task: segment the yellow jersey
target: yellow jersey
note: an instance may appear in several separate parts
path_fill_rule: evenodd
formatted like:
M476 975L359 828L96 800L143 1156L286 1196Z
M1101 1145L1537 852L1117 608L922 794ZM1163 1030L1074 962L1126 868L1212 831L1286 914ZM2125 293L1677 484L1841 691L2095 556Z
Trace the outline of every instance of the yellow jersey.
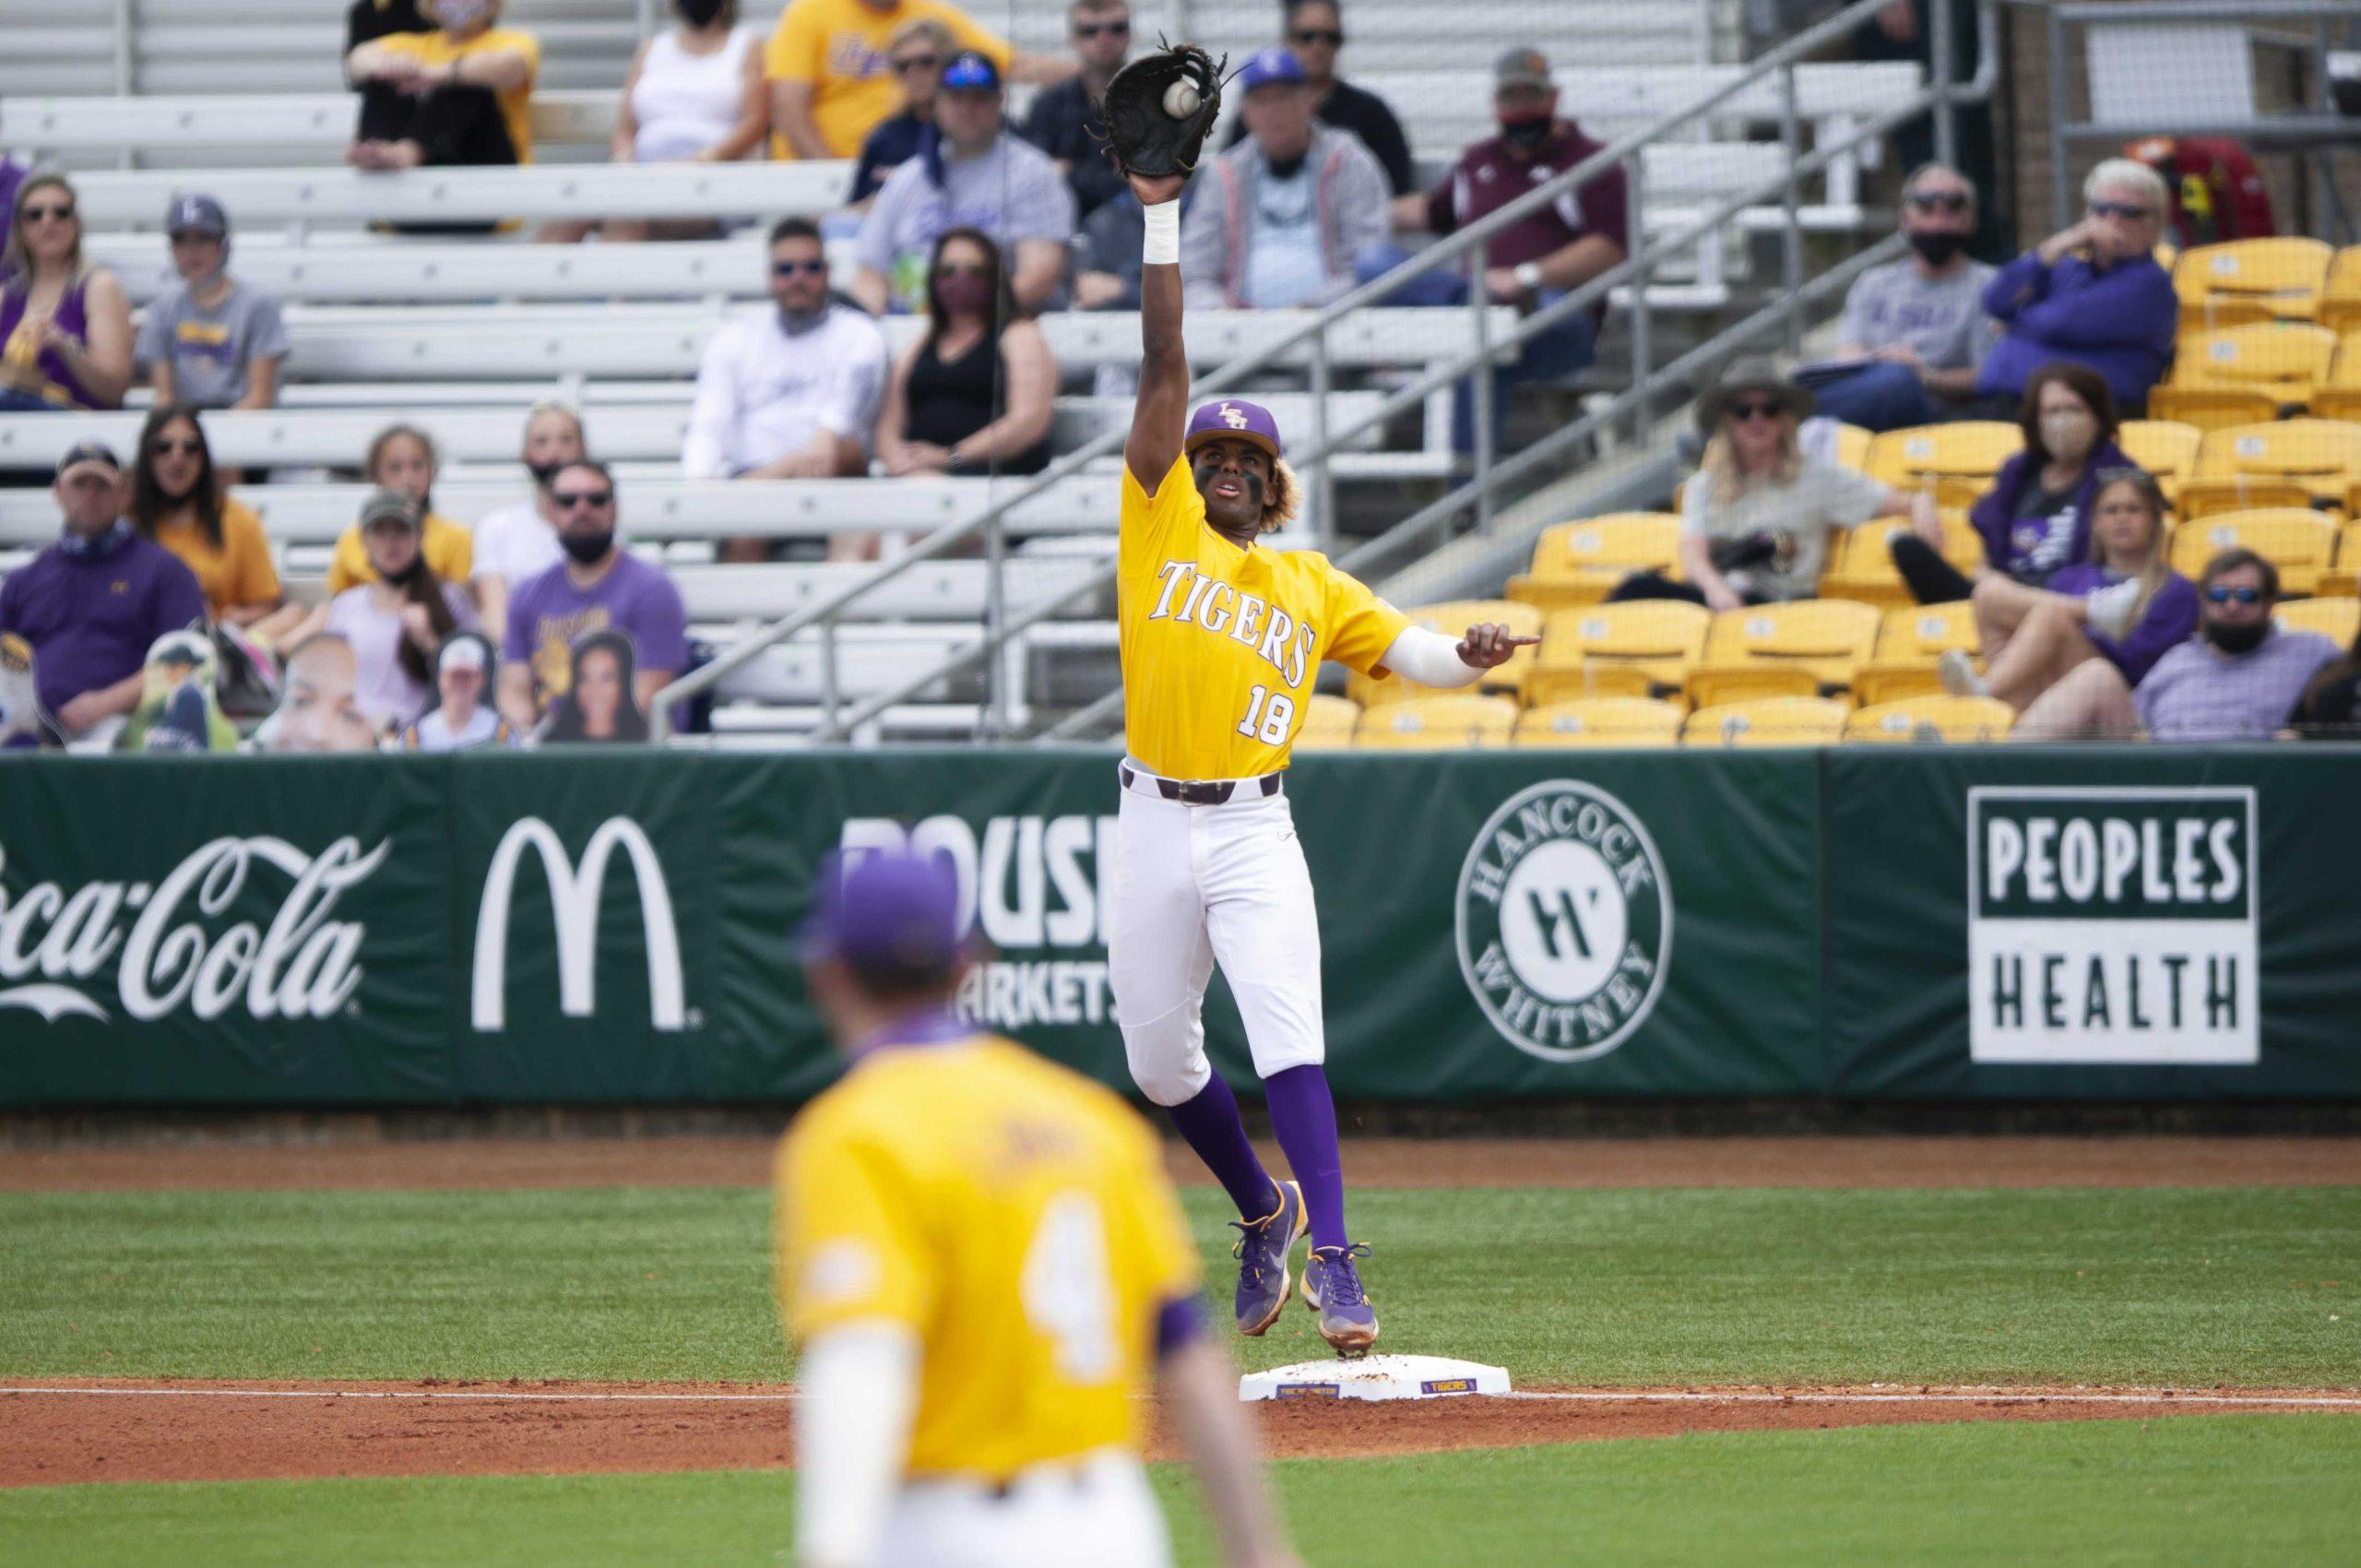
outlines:
M495 91L494 96L520 165L533 162L533 143L528 103L540 59L540 47L535 35L516 29L493 28L454 46L442 31L389 34L375 41L375 46L433 68L476 53L513 53L523 55L529 65L526 82L517 88Z
M1111 1446L1137 1450L1160 1310L1199 1288L1198 1262L1151 1129L1113 1093L994 1035L872 1048L799 1117L780 1146L775 1208L777 1289L788 1331L800 1341L848 1322L887 1322L914 1330L923 1346L908 1473L1005 1481L1031 1466Z
M1182 780L1251 778L1285 768L1320 662L1330 658L1375 679L1388 677L1382 657L1410 622L1406 616L1317 552L1240 546L1211 527L1184 452L1149 496L1126 464L1121 479L1118 564L1118 602L1127 749L1150 772Z
M220 544L214 544L196 521L160 524L153 534L155 540L180 558L193 571L207 600L209 612L218 619L226 608L276 602L283 592L270 556L268 545L257 514L239 501L226 498L222 504Z
M765 49L765 77L813 84L812 119L815 129L834 159L855 159L872 129L902 108L904 100L887 56L887 42L906 22L929 17L949 28L958 47L984 53L1005 77L1012 58L1010 45L981 28L957 6L934 0L905 0L882 11L861 0L791 0ZM781 135L772 137L772 157L784 160L795 156Z
M442 581L467 588L472 576L473 552L472 532L467 526L430 511L422 520L421 549L430 567ZM377 581L377 573L369 562L362 531L357 524L347 529L336 540L326 589L331 596L355 586Z

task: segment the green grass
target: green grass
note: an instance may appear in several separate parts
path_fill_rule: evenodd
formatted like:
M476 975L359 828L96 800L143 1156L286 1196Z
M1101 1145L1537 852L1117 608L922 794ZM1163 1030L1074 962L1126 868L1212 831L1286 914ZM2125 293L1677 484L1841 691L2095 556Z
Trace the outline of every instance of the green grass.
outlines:
M2170 1561L2297 1566L2347 1562L2361 1524L2361 1419L2294 1415L2042 1424L2007 1423L1707 1436L1274 1467L1296 1539L1312 1568L1444 1568L1505 1562L1829 1564L2073 1562L2087 1568ZM172 1562L260 1568L333 1562L349 1568L494 1562L515 1568L642 1564L774 1565L791 1535L793 1478L781 1472L86 1486L0 1491L0 1543L12 1561L66 1568L148 1568L166 1541ZM1159 1473L1183 1563L1213 1561L1185 1474Z
M1633 1190L1364 1191L1354 1194L1355 1230L1377 1245L1369 1273L1389 1345L1498 1361L1525 1381L1617 1384L1842 1381L2236 1383L2353 1386L2361 1375L2361 1188L2001 1191ZM791 1375L767 1295L767 1194L753 1190L617 1190L557 1192L41 1194L0 1196L0 1375L779 1380ZM1293 1310L1267 1340L1240 1343L1244 1360L1264 1366L1325 1353ZM1189 1199L1217 1290L1228 1300L1218 1198L1199 1191Z

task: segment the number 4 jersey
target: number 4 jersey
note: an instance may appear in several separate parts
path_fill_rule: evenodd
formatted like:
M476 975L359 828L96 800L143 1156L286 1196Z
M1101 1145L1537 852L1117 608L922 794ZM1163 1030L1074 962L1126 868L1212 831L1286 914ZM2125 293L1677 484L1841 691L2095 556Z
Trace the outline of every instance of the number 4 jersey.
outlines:
M1240 547L1211 527L1185 455L1175 461L1151 498L1126 465L1121 484L1118 594L1127 745L1133 759L1152 772L1180 780L1252 778L1285 767L1321 660L1334 659L1358 671L1383 677L1382 656L1410 622L1399 612L1317 552Z
M1199 1289L1198 1262L1150 1128L1113 1093L996 1036L872 1049L799 1117L780 1148L776 1202L777 1286L785 1322L799 1341L852 1321L896 1323L920 1336L923 1358L908 1473L1005 1481L1032 1465L1116 1445L1136 1452L1160 1309Z

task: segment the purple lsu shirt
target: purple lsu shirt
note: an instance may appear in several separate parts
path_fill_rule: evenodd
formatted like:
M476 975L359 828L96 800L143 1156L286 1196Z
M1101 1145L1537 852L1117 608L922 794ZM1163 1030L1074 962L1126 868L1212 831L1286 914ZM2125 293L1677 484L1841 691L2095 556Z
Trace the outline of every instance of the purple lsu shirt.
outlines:
M53 715L74 696L114 683L140 670L156 637L206 620L207 602L193 573L171 551L136 536L110 555L70 556L53 545L0 584L0 629L22 635L34 648L36 683L42 704Z
M571 647L579 637L590 633L615 629L632 637L636 672L680 673L688 663L684 607L679 592L661 570L623 552L601 578L585 589L572 582L564 561L519 585L510 601L504 649L509 660L525 660L535 675L537 689L549 697L564 694L571 684Z

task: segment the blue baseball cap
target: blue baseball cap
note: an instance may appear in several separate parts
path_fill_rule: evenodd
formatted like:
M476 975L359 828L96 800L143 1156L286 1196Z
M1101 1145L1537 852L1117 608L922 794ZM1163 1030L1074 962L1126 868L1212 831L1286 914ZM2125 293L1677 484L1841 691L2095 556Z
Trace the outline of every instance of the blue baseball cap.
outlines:
M1258 51L1242 68L1238 78L1242 91L1250 93L1257 88L1275 82L1301 84L1307 80L1305 70L1293 52L1283 47L1272 46Z
M965 953L956 873L948 856L881 849L852 856L838 852L823 859L814 885L814 910L801 931L801 953L806 963L837 958L853 968L907 971L947 968Z
M940 84L942 90L997 90L1002 85L1000 71L990 57L977 51L967 50L953 55L945 66Z

